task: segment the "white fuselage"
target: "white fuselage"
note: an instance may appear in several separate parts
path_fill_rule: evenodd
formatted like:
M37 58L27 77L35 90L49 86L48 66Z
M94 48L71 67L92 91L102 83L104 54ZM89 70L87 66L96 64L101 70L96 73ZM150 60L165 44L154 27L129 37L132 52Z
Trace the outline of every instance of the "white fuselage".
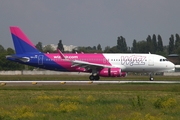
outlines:
M153 54L104 54L105 58L114 66L118 67L122 69L122 71L127 72L158 72L173 71L174 69L174 64L166 59L165 57L159 55Z

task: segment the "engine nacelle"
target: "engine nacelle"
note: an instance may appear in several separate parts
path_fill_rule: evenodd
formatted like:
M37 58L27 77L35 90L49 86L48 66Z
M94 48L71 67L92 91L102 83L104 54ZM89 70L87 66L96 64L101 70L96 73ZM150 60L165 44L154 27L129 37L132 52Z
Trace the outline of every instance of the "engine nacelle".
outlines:
M126 72L121 72L121 69L119 68L103 68L103 69L99 71L99 76L106 77L125 77L127 75Z

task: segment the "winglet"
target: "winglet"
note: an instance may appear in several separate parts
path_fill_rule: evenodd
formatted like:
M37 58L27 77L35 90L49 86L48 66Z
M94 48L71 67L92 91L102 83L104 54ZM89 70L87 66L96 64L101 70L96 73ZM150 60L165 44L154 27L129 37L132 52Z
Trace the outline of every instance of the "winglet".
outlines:
M66 59L63 53L57 48L57 50L60 55L62 59Z

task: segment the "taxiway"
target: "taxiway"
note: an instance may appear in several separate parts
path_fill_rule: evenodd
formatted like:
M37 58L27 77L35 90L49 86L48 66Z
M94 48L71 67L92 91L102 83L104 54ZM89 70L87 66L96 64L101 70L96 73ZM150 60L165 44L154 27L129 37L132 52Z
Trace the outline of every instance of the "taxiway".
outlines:
M59 84L66 85L86 85L93 84L91 85L104 84L116 84L131 83L139 83L154 84L179 84L180 82L180 81L0 81L0 85L3 86L7 85L8 86L22 86L37 85L61 85Z

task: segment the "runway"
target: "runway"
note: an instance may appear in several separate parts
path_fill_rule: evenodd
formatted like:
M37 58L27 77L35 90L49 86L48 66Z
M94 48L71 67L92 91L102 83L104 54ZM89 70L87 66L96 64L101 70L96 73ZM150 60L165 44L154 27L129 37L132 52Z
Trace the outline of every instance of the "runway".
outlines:
M25 86L40 85L87 85L92 84L90 85L105 84L116 84L131 83L139 83L154 84L179 84L180 82L180 81L0 81L0 85L3 86Z

